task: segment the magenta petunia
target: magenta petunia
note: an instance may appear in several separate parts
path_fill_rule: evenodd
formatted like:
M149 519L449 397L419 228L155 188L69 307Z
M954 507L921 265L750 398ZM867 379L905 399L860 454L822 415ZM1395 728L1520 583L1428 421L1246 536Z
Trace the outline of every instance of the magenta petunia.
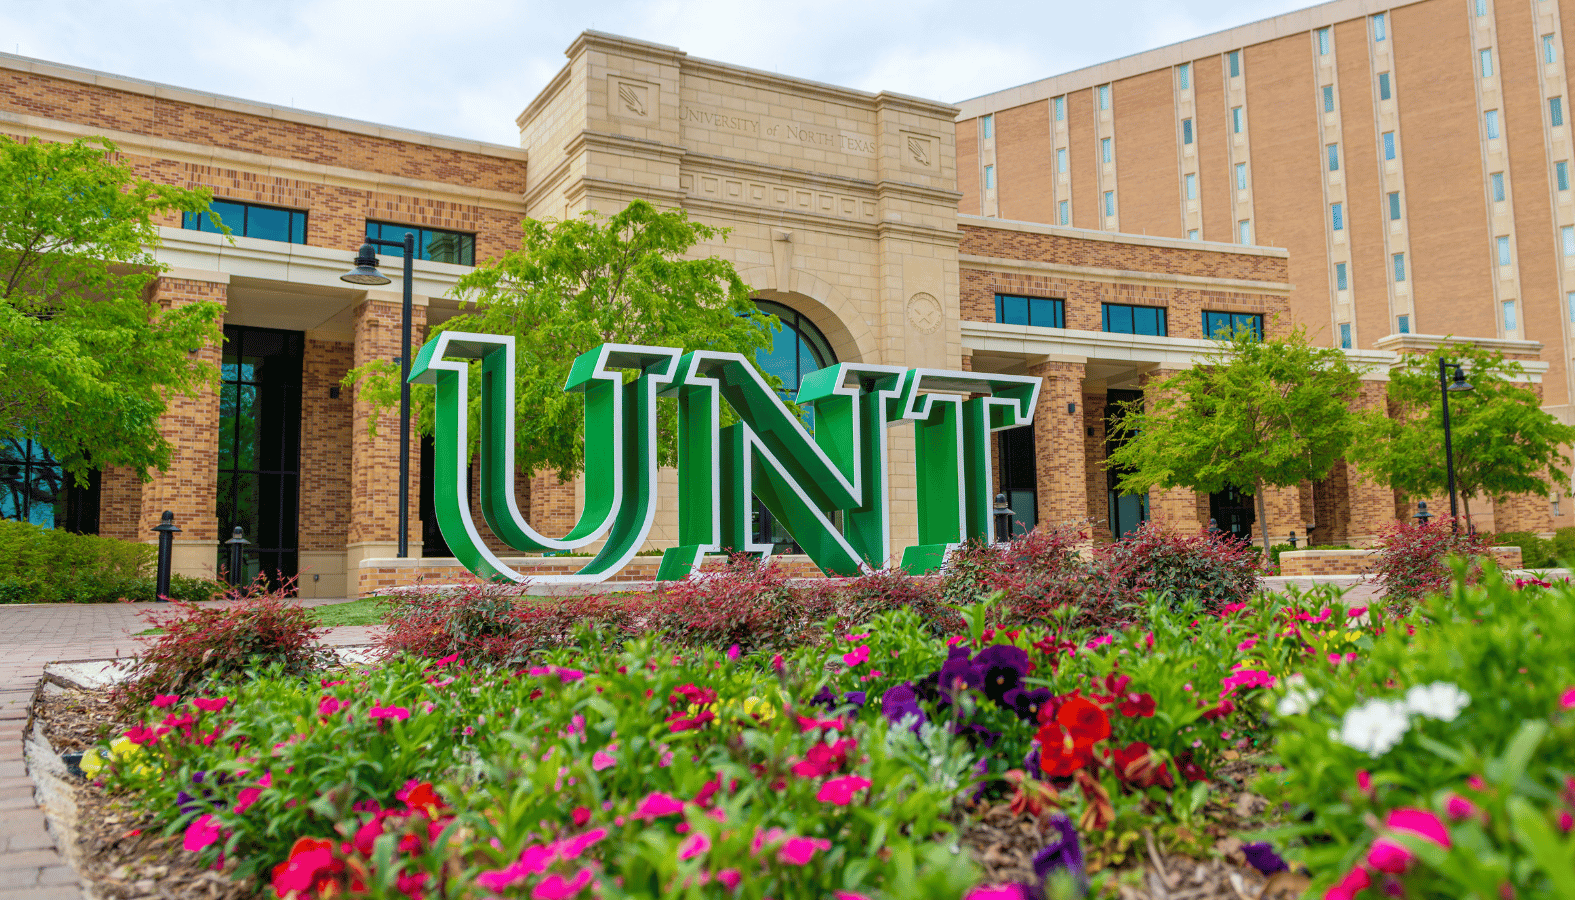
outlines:
M197 697L193 699L193 703L200 711L211 712L218 712L223 710L229 702L228 697L208 698Z
M715 873L715 879L720 882L730 890L736 890L741 881L741 874L737 869L729 868L720 870Z
M150 705L156 708L168 708L174 706L180 699L178 695L170 694L161 694L155 696Z
M653 792L642 801L631 817L638 819L649 819L682 813L684 803L662 792Z
M830 779L823 784L817 793L817 801L842 806L850 804L857 793L871 786L871 781L856 775L849 775L841 777Z
M687 860L705 854L712 847L712 842L705 834L697 832L685 839L678 849L678 859Z
M1560 697L1560 708L1566 710L1575 709L1575 686L1565 690Z
M333 697L325 696L319 700L319 715L324 718L330 717L346 705L345 703Z
M395 706L384 707L374 702L368 714L370 719L376 720L395 719L402 721L409 718L410 713L407 708Z
M592 869L586 868L581 870L571 879L564 879L561 875L551 874L538 883L531 894L532 900L566 900L576 896L588 886L593 879Z
M855 667L867 661L870 655L870 651L868 645L860 645L852 651L843 655L842 659L845 664L850 667Z
M609 832L603 828L596 828L574 837L561 841L557 849L564 859L576 859L587 849L605 839Z
M605 752L601 751L596 751L593 755L591 765L594 771L601 771L616 765L616 758Z
M249 807L258 799L263 789L257 787L243 788L239 793L233 807L234 812L238 814L244 814Z
M1447 829L1437 815L1427 810L1415 808L1398 808L1391 811L1386 818L1385 826L1394 831L1411 834L1448 850L1451 846L1451 840Z
M1367 854L1367 863L1375 870L1391 874L1401 874L1408 870L1416 858L1410 850L1398 842L1388 838L1381 837L1374 840Z
M220 836L220 827L212 814L206 814L190 822L185 832L183 843L184 849L190 852L198 852L216 842Z
M778 857L782 862L793 865L807 865L811 860L816 850L829 850L830 842L826 839L801 837L795 836L784 841L778 852Z

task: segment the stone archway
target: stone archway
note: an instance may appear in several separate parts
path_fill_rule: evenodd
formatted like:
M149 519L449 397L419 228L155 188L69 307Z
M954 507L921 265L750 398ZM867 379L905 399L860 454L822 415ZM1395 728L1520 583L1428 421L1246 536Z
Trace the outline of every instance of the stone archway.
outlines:
M870 325L855 305L833 285L807 272L793 269L787 289L779 288L776 270L770 267L757 267L739 272L740 277L753 288L753 298L761 300L769 300L793 308L807 317L824 334L839 362L876 362L876 339Z

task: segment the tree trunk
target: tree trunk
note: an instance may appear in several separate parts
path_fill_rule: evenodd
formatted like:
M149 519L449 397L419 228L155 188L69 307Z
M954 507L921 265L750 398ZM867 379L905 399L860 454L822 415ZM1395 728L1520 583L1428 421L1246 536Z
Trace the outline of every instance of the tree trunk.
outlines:
M1262 536L1265 563L1272 559L1270 538L1264 496L1264 487L1261 479L1255 481L1255 497L1260 529Z
M1472 527L1472 521L1469 500L1469 495L1461 494L1461 499L1464 509L1468 533L1471 533Z

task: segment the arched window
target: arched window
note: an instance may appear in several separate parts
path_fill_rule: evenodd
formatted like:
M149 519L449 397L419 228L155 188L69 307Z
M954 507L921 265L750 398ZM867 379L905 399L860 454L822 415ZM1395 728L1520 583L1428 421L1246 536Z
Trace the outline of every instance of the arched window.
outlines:
M771 301L759 300L755 302L760 311L776 316L782 325L773 334L773 343L770 349L756 352L755 363L763 372L777 376L782 382L781 395L786 402L794 402L803 378L812 372L835 364L837 360L826 338L807 317L790 307ZM776 553L797 553L802 551L784 530L775 523L769 511L757 499L754 503L753 541L776 544ZM812 428L813 420L806 410L805 424Z

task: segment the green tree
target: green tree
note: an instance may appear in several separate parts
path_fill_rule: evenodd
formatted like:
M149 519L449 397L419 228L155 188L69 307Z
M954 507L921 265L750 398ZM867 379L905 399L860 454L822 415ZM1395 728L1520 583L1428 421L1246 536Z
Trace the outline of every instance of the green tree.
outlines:
M583 399L563 390L575 357L604 343L625 343L737 352L752 359L757 350L770 349L777 319L760 313L730 262L716 257L686 257L699 242L725 236L727 230L692 221L682 209L662 211L638 199L608 218L592 212L562 221L524 220L521 248L482 264L458 281L456 296L475 310L453 316L430 330L514 335L516 342L516 465L527 472L555 471L566 480L583 470ZM344 379L381 408L398 406L400 369L392 361L378 361L353 369ZM677 461L672 404L663 402L658 414L667 420L660 429L659 462L665 466ZM414 385L411 401L422 433L433 431L433 392L430 386ZM477 446L479 403L471 403L471 450ZM472 367L472 398L479 393L479 368Z
M123 464L147 478L149 468L167 469L172 448L157 426L172 394L192 395L215 378L214 367L197 362L189 351L219 339L220 305L204 301L162 311L150 299L150 286L163 268L151 255L160 242L155 220L170 213L203 211L211 198L207 191L159 184L138 178L109 141L19 142L0 135L0 438L34 440L46 447L81 484L90 468Z
M1389 410L1373 410L1360 417L1360 438L1353 448L1353 460L1378 481L1410 497L1443 496L1447 491L1439 368L1439 359L1463 365L1473 391L1451 393L1449 400L1457 489L1465 500L1466 517L1470 519L1470 499L1482 496L1498 498L1519 494L1548 495L1551 484L1570 489L1569 460L1562 450L1575 441L1575 429L1542 410L1536 392L1514 380L1525 377L1520 363L1467 343L1443 347L1427 354L1409 355L1391 371L1388 392Z
M1229 487L1257 497L1258 515L1266 554L1270 546L1262 491L1267 487L1285 487L1325 477L1350 444L1356 423L1348 405L1359 393L1359 374L1339 349L1313 347L1300 327L1284 339L1260 340L1247 328L1218 343L1207 359L1156 384L1143 407L1134 404L1121 419L1120 430L1131 438L1107 459L1107 467L1120 472L1119 488L1128 493L1141 493L1152 487L1183 487L1212 494Z

